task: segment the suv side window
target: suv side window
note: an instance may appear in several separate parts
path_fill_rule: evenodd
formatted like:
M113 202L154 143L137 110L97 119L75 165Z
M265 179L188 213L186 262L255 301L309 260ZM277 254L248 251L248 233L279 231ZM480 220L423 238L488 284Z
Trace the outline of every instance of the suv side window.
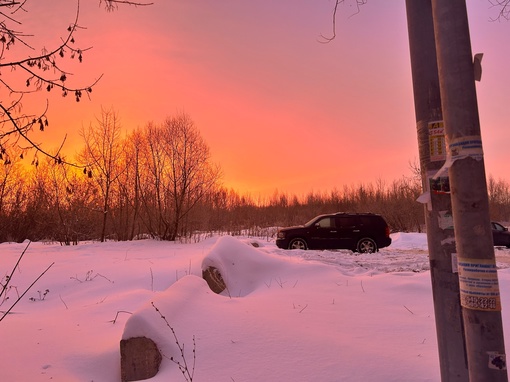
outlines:
M360 216L361 223L365 226L374 226L376 222L375 218L366 216Z
M505 228L501 225L497 223L492 222L491 225L492 223L492 228L498 231L505 231Z
M352 228L356 226L357 224L357 218L354 216L346 216L344 217L337 217L337 226L340 228Z
M333 219L329 217L325 217L317 222L315 225L320 228L329 228L334 227L334 223Z

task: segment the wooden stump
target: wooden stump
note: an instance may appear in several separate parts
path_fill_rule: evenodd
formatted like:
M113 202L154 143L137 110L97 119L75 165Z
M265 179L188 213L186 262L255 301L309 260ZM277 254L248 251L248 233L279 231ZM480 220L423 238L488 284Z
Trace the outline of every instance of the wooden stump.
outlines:
M144 337L135 337L120 341L121 365L121 378L123 382L136 381L152 378L158 373L162 357L156 344L151 339Z
M206 281L211 290L216 293L219 294L226 289L226 285L218 269L209 265L202 273L202 276Z

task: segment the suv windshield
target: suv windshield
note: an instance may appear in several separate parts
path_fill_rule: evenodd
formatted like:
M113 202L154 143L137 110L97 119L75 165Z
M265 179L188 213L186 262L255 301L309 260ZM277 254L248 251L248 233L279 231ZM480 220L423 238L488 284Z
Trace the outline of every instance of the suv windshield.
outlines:
M312 226L315 221L317 221L317 217L315 217L303 225L306 227L308 227Z

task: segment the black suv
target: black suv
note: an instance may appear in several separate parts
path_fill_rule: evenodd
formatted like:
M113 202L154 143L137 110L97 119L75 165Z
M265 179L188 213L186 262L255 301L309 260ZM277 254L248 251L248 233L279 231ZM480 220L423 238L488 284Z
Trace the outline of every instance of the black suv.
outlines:
M508 228L497 222L492 221L491 223L491 227L493 239L493 245L499 247L506 246L504 247L510 248L510 233L508 229Z
M276 244L279 248L288 249L348 249L362 253L370 253L378 251L379 248L387 247L391 244L390 231L386 222L382 216L371 213L336 213L317 216L304 225L296 227L283 228L279 230L277 235Z
M502 225L502 224L495 222L491 222L494 246L505 246L510 249L510 233L507 228Z

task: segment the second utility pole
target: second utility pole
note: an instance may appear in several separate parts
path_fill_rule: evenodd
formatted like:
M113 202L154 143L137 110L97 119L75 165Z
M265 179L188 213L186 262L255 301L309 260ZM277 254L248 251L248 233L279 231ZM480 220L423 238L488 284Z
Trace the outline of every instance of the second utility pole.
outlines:
M501 311L501 302L491 227L476 93L473 61L465 0L432 0L432 5L442 108L448 146L446 164L444 169L449 175L456 246L458 257L460 296L464 319L469 378L473 382L479 381L504 382L508 381Z

